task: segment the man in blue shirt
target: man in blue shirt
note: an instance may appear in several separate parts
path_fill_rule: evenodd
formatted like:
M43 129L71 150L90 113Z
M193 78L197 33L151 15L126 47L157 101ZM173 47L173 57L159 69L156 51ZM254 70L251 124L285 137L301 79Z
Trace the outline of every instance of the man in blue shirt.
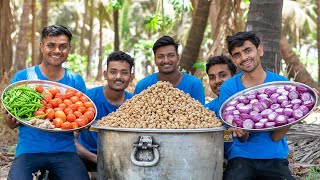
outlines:
M216 96L219 96L220 92L220 88L223 83L230 78L236 73L236 66L234 65L229 57L222 55L220 56L214 56L209 58L206 65L206 73L208 74L209 80L209 84L211 89L216 95ZM219 98L217 97L211 101L204 106L215 112L216 115L220 114L219 113L219 108L220 106L218 104ZM225 154L231 145L233 140L230 131L224 131L224 148Z
M97 115L96 119L99 120L103 117L117 110L126 100L131 98L133 96L129 92L125 91L131 81L132 81L133 77L132 69L134 65L134 59L130 57L131 56L121 51L117 51L110 54L107 59L107 68L104 72L104 77L107 81L107 86L101 86L90 89L86 93L89 98L93 101L97 108ZM82 159L86 166L88 171L97 171L97 154L98 134L99 133L87 130L85 130L80 132L78 139L75 141L78 153Z
M291 127L284 127L286 128L279 129L269 132L248 132L235 128L229 128L229 130L233 132L234 141L227 153L229 159L224 174L223 180L244 179L285 179L289 180L293 178L289 169L286 157L288 153L288 146L284 136ZM259 39L253 32L239 32L232 36L227 37L228 50L235 65L243 71L242 73L236 75L225 82L223 84L220 89L219 102L219 108L230 97L234 94L247 88L255 86L263 83L275 81L288 81L285 77L279 75L265 70L262 68L261 61L264 51Z
M76 152L76 148L74 142L74 137L72 132L47 132L32 128L18 123L18 121L6 112L4 120L11 129L18 127L18 141L15 158L9 172L8 179L19 180L32 180L32 173L46 170L50 171L50 179L63 179L67 180L72 179L79 179L84 180L89 179L89 177L85 167L80 158ZM71 48L70 43L72 35L66 27L58 25L53 25L45 28L42 32L42 37L40 46L43 57L41 64L23 70L16 73L11 82L12 83L23 80L38 80L36 79L54 81L71 86L83 92L86 92L86 86L81 76L62 67L62 64L66 61Z
M200 80L194 76L178 71L178 65L180 61L180 57L178 53L178 45L174 40L174 39L169 36L163 36L155 42L153 46L153 50L155 63L158 68L159 72L150 75L138 82L135 89L134 94L138 94L152 85L157 83L159 81L168 81L175 87L181 90L185 93L188 93L192 97L197 100L204 105L205 101L204 89L201 80Z

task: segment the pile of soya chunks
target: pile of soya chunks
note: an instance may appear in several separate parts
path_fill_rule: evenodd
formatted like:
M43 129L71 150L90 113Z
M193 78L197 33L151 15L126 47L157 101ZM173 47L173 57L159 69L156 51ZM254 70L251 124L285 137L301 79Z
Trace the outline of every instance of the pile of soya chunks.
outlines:
M98 126L103 126L121 128L141 128L174 129L187 129L210 128L223 126L221 122L212 111L207 109L198 101L194 99L189 95L178 89L173 87L171 83L160 81L158 83L141 92L125 102L118 110L104 117L98 122Z

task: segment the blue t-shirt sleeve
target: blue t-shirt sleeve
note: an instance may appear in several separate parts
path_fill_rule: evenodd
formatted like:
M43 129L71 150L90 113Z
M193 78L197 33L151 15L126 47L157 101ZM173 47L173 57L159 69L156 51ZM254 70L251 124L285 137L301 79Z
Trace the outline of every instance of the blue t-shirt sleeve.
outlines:
M190 92L190 96L197 100L203 105L205 105L205 99L204 88L202 82L198 79L195 80L193 84Z
M145 89L142 87L142 82L140 82L142 81L138 82L136 86L134 91L134 95L137 94L138 94Z

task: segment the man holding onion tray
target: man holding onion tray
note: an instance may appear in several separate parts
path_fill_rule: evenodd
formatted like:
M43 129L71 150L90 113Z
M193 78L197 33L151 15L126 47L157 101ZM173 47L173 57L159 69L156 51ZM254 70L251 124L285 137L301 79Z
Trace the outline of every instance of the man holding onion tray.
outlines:
M97 115L96 119L100 120L100 119L117 110L126 100L131 98L133 95L126 91L125 90L133 78L133 74L132 69L134 65L134 59L129 55L121 51L115 51L108 56L107 61L107 68L104 72L104 77L107 81L107 85L97 87L87 90L87 95L95 104L97 108ZM86 166L88 171L95 172L97 171L97 154L98 134L99 133L87 130L83 130L85 131L81 131L78 137L75 141L78 153L82 159Z
M174 41L174 39L169 36L163 36L155 42L153 46L153 50L155 63L158 68L159 72L150 75L138 82L135 89L134 94L138 94L152 85L157 83L159 81L167 81L171 83L175 87L181 90L185 93L190 95L193 98L197 100L204 105L205 101L204 89L201 80L193 76L186 73L180 72L178 69L178 65L180 61L180 57L178 53L178 46L179 44Z
M284 136L289 131L290 127L285 127L269 132L247 132L243 130L235 128L229 128L235 138L233 143L227 152L228 157L229 159L223 177L224 180L244 179L276 179L287 180L294 179L291 174L286 157L288 153L288 146ZM232 36L228 36L226 40L231 58L234 64L244 72L236 75L223 83L220 89L219 102L219 108L230 97L238 92L250 87L268 82L277 81L289 81L284 77L279 75L265 70L262 68L261 61L264 51L259 39L253 32L239 32Z
M9 172L8 179L17 180L29 180L33 179L33 173L46 170L50 171L50 179L63 179L67 180L72 179L83 180L90 179L84 165L76 151L73 132L49 132L43 131L20 124L16 119L5 112L4 120L8 127L12 129L18 127L18 141L15 158ZM71 48L70 43L72 35L66 27L58 25L52 25L43 29L40 46L43 57L41 64L21 71L17 72L11 82L12 83L23 80L46 80L53 81L68 85L81 91L86 92L86 86L81 76L62 67L62 64L66 61Z

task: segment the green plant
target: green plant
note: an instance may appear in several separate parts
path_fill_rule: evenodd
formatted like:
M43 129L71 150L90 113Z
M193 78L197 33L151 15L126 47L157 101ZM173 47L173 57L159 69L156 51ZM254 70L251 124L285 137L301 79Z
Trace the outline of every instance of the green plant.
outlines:
M87 56L82 56L78 54L69 54L68 57L67 61L64 63L64 67L70 70L81 75L82 76L86 75L85 74L88 61L88 60Z
M314 167L311 167L309 173L307 175L306 180L316 180L320 179L320 164Z

